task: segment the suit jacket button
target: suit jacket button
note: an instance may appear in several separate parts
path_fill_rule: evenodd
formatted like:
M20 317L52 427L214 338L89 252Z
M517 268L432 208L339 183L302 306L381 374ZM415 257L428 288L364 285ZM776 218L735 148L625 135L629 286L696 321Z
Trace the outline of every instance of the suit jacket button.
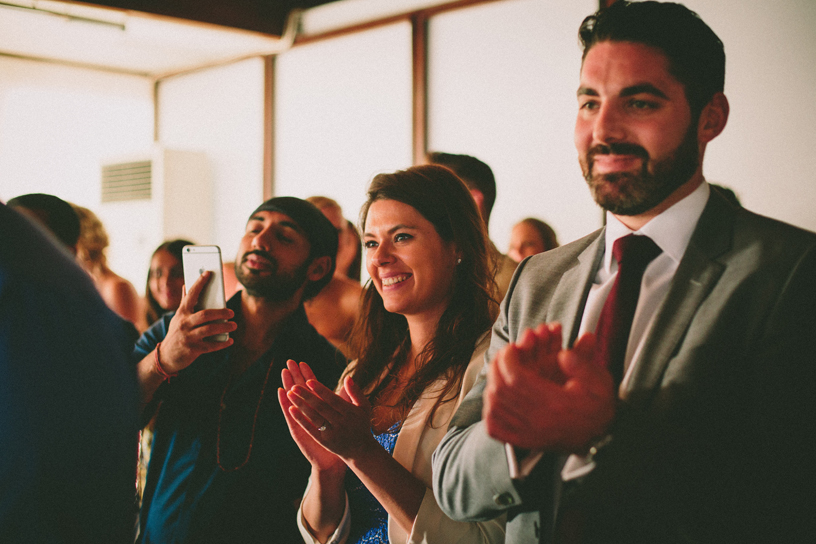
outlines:
M493 498L494 502L499 506L503 506L504 507L513 505L515 501L511 493L507 492L496 494Z

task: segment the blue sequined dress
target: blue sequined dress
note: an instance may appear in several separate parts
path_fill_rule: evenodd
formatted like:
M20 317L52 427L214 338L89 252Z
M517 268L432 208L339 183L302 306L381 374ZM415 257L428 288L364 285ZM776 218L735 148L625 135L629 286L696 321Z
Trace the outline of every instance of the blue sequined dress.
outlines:
M388 516L385 510L351 470L347 472L345 483L345 488L348 496L351 519L350 533L347 542L351 544L388 544L387 530ZM375 438L389 454L393 455L395 445L401 426L401 422L397 422L381 435L374 434Z

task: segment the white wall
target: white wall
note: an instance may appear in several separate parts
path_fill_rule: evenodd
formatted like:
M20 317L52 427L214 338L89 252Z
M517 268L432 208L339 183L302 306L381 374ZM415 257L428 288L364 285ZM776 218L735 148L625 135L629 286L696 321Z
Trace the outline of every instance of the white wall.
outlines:
M213 207L202 211L203 216L213 221L212 239L193 241L199 244L215 244L221 247L223 260L234 260L249 215L263 200L263 124L264 62L260 57L236 63L163 80L159 85L159 143L169 149L205 152L209 163L211 179L202 181L213 194Z
M132 224L120 215L105 213L101 205L101 186L100 165L106 158L149 151L153 138L153 86L149 79L132 76L5 57L0 57L0 201L22 194L38 192L51 194L91 209L99 215L108 230L111 244L108 250L108 258L112 268L118 273L131 280L141 293L149 262L127 250L127 237Z
M275 194L302 197L321 195L331 197L341 205L345 216L356 224L360 207L365 200L365 192L372 177L378 173L407 168L412 164L411 29L409 23L399 23L296 47L276 59Z
M506 249L511 224L528 214L549 220L564 243L599 226L601 217L581 179L571 138L580 55L576 34L580 21L596 7L596 0L504 0L439 14L429 24L429 148L473 154L490 164L498 177L499 193L490 232L499 249ZM325 194L338 200L354 221L370 178L377 173L411 165L411 44L409 24L401 23L297 47L278 57L276 72L276 194ZM811 0L687 0L725 41L727 60L726 92L733 108L727 128L708 148L704 171L709 179L734 188L748 208L816 231L816 185L810 182L810 143L816 140L816 103L809 99L816 84L816 3ZM132 255L118 235L132 227L133 218L99 208L99 164L108 158L148 152L153 138L152 82L144 78L0 57L0 200L30 192L49 192L97 211L114 234L109 254L113 267L141 288L149 255ZM159 86L160 143L170 148L205 152L212 167L214 239L195 241L221 244L226 259L233 257L248 214L262 199L263 143L263 60L252 60L165 80Z
M708 180L732 187L748 209L816 231L816 185L813 181L813 144L816 140L816 102L813 98L816 82L816 3L812 0L684 0L685 5L699 14L723 41L726 54L725 93L731 105L731 114L725 130L708 148L703 169Z
M592 202L578 167L572 137L576 107L575 95L580 67L580 49L576 40L579 22L597 7L597 0L578 0L566 2L543 2L539 0L509 0L443 13L431 19L429 27L429 149L475 156L488 164L496 177L497 197L490 223L491 238L500 250L506 251L512 226L526 216L537 216L552 225L562 243L576 239L601 225L602 214Z

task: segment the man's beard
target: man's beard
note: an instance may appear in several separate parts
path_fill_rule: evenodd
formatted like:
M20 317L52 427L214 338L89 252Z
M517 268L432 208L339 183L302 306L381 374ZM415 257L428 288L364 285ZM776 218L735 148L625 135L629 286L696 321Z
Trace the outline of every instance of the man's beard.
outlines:
M678 188L688 181L698 168L699 153L696 136L696 124L692 123L683 140L671 156L653 163L653 172L649 172L650 160L648 152L641 146L625 143L595 146L588 151L586 159L580 161L583 173L595 201L603 208L617 215L626 216L638 215L650 210L662 202ZM592 173L593 158L600 154L613 154L634 155L642 158L642 167L639 173L626 172L596 175Z
M291 273L280 273L278 262L271 254L262 251L256 250L246 253L235 262L235 276L243 286L248 295L276 302L281 302L291 299L295 294L306 282L309 262L305 262ZM272 268L270 274L263 276L252 270L245 274L241 264L251 254L259 255L270 262Z

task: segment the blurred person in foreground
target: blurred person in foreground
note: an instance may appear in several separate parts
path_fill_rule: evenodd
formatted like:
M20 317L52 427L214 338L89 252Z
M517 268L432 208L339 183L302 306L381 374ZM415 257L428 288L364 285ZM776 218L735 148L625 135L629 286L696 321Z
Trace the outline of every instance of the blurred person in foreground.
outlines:
M137 341L134 357L137 366L146 423L157 411L153 444L142 504L139 543L181 543L200 544L290 542L299 540L295 515L310 469L291 437L274 395L288 358L312 362L316 378L328 387L334 387L347 360L308 323L302 303L318 293L331 279L338 236L330 223L312 204L293 197L276 197L261 204L249 217L239 247L234 271L243 287L227 302L227 308L195 311L196 302L213 273L205 272L185 293L175 314L166 314ZM215 341L213 335L229 333L227 341Z
M426 542L496 543L504 540L504 519L464 523L451 520L441 512L432 494L430 454L446 430L449 419L482 368L490 323L495 315L493 280L488 264L489 247L484 224L464 184L447 169L430 164L374 177L361 215L367 270L371 278L365 292L363 310L351 343L358 358L350 364L336 393L314 381L308 364L290 362L283 374L284 387L278 394L291 431L312 467L310 483L297 518L305 542L391 543Z
M132 542L135 516L135 478L138 425L138 398L135 374L127 359L133 344L121 319L106 306L91 281L62 243L15 211L0 202L0 394L0 542L123 544Z
M8 201L7 206L25 215L43 227L55 237L74 256L77 252L77 244L80 234L80 224L78 215L71 204L54 195L39 193L31 193L12 198Z
M709 143L724 130L730 112L724 90L725 56L722 42L696 14L679 4L618 1L586 18L579 29L583 48L575 137L581 167L594 200L606 210L607 226L581 239L521 263L493 330L486 376L464 401L434 457L435 490L443 510L456 519L480 519L504 512L508 514L507 543L808 542L814 536L812 456L816 423L816 355L811 341L816 328L816 234L732 206L704 180L703 159Z

